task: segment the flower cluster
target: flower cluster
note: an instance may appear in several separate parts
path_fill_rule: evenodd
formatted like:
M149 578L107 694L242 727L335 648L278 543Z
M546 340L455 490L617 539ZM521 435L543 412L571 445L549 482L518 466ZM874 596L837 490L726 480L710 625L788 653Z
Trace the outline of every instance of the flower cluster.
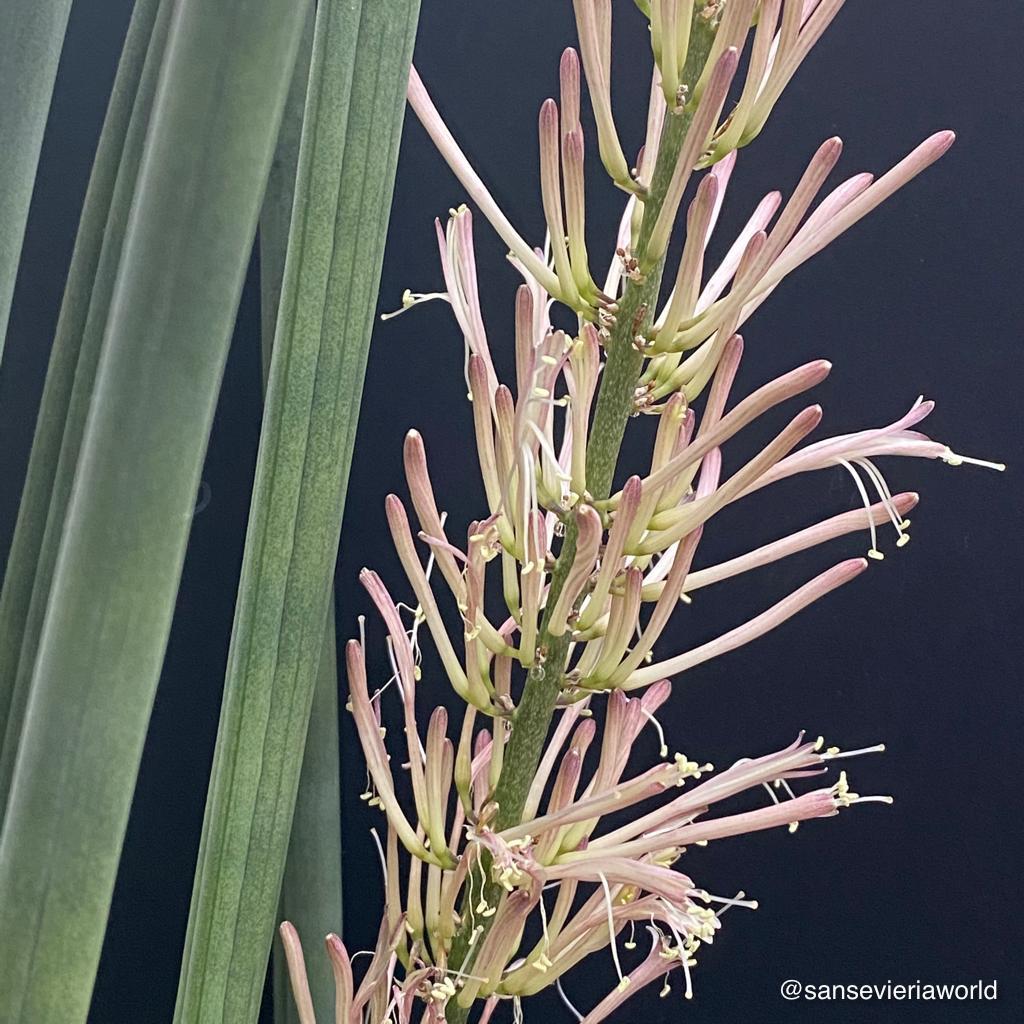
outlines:
M474 709L467 709L457 750L447 736L447 712L435 709L422 745L413 718L416 683L408 637L390 635L404 651L395 681L406 710L408 752L418 821L414 827L399 805L379 726L380 693L369 694L361 645L353 640L347 648L351 703L368 755L372 784L364 797L387 812L388 835L383 856L388 907L371 965L358 991L353 990L350 957L338 937L329 935L326 945L339 978L337 1022L392 1019L407 1024L415 1006L423 1006L422 1021L444 1021L449 1001L465 1008L481 999L485 1021L501 999L515 1003L554 984L583 959L608 949L618 984L583 1020L595 1024L648 984L662 980L661 995L670 994L669 973L682 972L684 997L692 995L691 976L700 946L713 942L723 912L732 907L757 908L753 900L712 895L674 867L690 846L705 846L712 840L833 815L842 807L889 797L862 797L850 790L844 771L831 784L797 795L789 784L824 772L832 760L883 750L882 746L848 752L799 738L781 751L737 763L703 781L715 769L678 753L670 757L654 713L670 697L671 684L663 680L635 699L617 691L609 697L601 737L586 700L563 710L533 778L521 824L500 831L491 826L497 811L491 798L501 743L485 728L473 734ZM653 725L662 757L654 766L631 777L626 768L644 727ZM450 960L462 915L471 910L477 921L468 939L472 967L453 968ZM767 789L771 802L754 810L716 814L722 804L758 786ZM300 1006L304 1001L301 952L290 924L281 927L292 963ZM619 954L637 949L637 927L651 940L648 954L627 974ZM400 842L413 853L404 888L400 870ZM621 815L646 803L655 805L620 825ZM595 765L585 771L588 751L596 745Z
M828 815L864 799L851 792L845 776L798 796L789 783L825 771L840 751L804 741L700 780L713 769L669 752L655 714L670 692L669 678L758 638L867 568L865 558L842 560L757 616L696 647L666 657L656 651L676 610L694 592L853 532L868 531L868 557L883 558L877 530L888 524L904 547L917 494L892 492L876 461L893 455L973 463L917 430L933 406L922 399L891 424L804 443L823 418L819 405L804 407L749 461L725 476L721 451L748 426L821 383L832 367L822 359L797 367L736 401L732 392L745 345L738 331L783 279L941 156L953 142L952 132L934 134L881 178L857 173L820 197L843 148L834 138L820 146L785 204L777 191L763 198L716 268L704 263L740 148L757 135L789 80L843 4L838 0L636 0L650 24L654 63L645 142L632 166L625 158L611 107L611 0L574 0L581 52L566 49L560 64L560 100L546 100L539 115L540 191L549 234L542 249L529 246L503 214L443 122L414 68L408 101L475 204L503 239L524 279L515 298L515 385L498 380L478 293L471 210L463 206L436 224L445 292L405 294L403 309L434 298L449 302L465 341L465 371L486 508L461 536L453 533L433 487L423 438L412 431L405 442L405 471L416 527L399 496L386 499L386 519L414 600L397 602L376 572L360 577L386 628L392 679L372 687L364 660L365 639L347 646L350 702L370 775L365 799L386 814L386 910L376 951L358 990L341 940L327 939L338 980L337 1021L463 1021L475 1005L486 1022L500 1000L519 1001L554 983L586 956L608 949L618 984L583 1020L597 1024L634 992L679 970L687 996L698 947L713 940L723 910L750 901L712 896L674 867L687 846ZM721 510L786 477L824 469L850 472L863 503L726 562L695 568L702 533ZM584 143L580 107L583 80L590 95L602 163L613 183L628 193L613 257L599 285L586 246ZM422 738L418 711L424 634L464 710L454 741L445 707L435 707ZM618 492L611 487L627 420L641 414L659 417L650 459ZM668 298L658 303L669 241L694 172L708 167L685 209L685 240ZM380 708L388 691L397 695L403 715L402 782L396 780ZM286 923L283 929L303 1024L313 1022L297 938ZM657 764L631 776L630 758L648 724L660 738ZM728 813L721 804L763 786L772 801L759 809ZM634 949L637 923L651 936L650 953L626 972L618 948ZM550 311L557 300L576 314L575 330L555 328ZM735 81L749 39L743 82Z

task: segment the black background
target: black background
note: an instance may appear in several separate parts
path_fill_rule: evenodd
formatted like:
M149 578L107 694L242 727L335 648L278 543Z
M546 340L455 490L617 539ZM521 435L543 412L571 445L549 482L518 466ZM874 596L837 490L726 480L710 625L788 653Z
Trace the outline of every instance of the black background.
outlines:
M895 807L861 807L828 822L722 842L686 855L686 870L713 892L744 890L762 902L757 914L733 911L697 972L694 1002L648 992L632 1001L621 1019L706 1022L1008 1022L1022 1019L1020 861L1021 646L1019 281L1020 43L1024 17L1016 0L977 4L940 0L899 4L851 0L786 93L763 136L740 155L713 251L719 254L765 191L791 188L819 141L836 133L847 143L838 175L886 168L931 131L952 126L960 141L937 166L787 281L746 327L747 351L736 394L812 357L830 357L836 369L818 391L830 433L892 421L922 392L939 402L928 429L960 451L1009 462L1007 475L914 462L888 466L891 486L922 491L911 543L862 578L754 645L684 676L663 718L674 746L720 764L782 746L802 727L850 747L885 739L890 753L852 766L860 791L894 793ZM121 869L93 1007L96 1024L170 1020L216 723L259 426L258 292L249 276L204 474L212 499L197 517ZM9 544L46 362L87 175L130 8L129 0L76 0L40 168L0 387L0 544ZM361 564L375 566L400 587L380 513L384 494L401 486L401 438L413 424L424 432L441 501L460 525L479 513L481 503L462 376L462 343L447 307L437 303L376 327L337 574L341 636L369 606L354 579ZM557 56L574 38L569 0L504 3L425 0L416 59L436 101L510 217L529 240L544 236L536 182L535 110L557 88ZM441 288L431 221L465 196L413 120L406 127L381 293L381 308L395 308L403 291ZM703 565L857 503L851 484L839 469L769 490L717 520L701 551ZM762 608L830 562L863 551L858 537L703 593L672 629L673 649L702 641ZM344 721L345 938L353 950L371 943L379 913L379 876L358 794L364 779L350 724ZM785 1003L777 990L787 977L810 983L999 982L996 1003ZM627 0L617 0L616 107L628 151L639 142L650 62L640 17ZM516 276L502 259L503 247L478 217L477 238L486 317L501 372L511 366L511 305ZM610 240L620 203L592 159L589 238L594 261ZM613 976L605 955L568 978L567 989L586 1008L611 987ZM781 413L725 455L732 466L784 421ZM556 1000L528 1006L527 1020L570 1020ZM446 700L446 687L431 681L422 692ZM643 441L626 451L626 464L637 465Z

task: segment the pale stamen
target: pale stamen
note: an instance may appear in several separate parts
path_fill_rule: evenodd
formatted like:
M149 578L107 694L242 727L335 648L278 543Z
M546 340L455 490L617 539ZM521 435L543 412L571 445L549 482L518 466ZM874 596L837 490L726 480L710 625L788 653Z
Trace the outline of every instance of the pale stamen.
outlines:
M825 753L821 754L822 761L843 759L875 753L880 753L885 752L886 746L883 742L875 745L848 751L842 751L834 747L829 748Z
M719 917L732 907L737 906L752 910L760 909L758 901L745 899L746 893L741 890L732 898L725 898L716 896L704 891L695 894L700 898L706 902L712 902L720 904L722 909L717 910L715 913Z
M610 949L614 965L619 981L619 989L624 989L628 986L629 980L623 973L618 953L612 898L610 888L606 877L603 872L598 872L598 876L601 882L604 892L610 939Z
M865 508L868 512L868 526L871 542L871 546L867 553L869 558L880 561L884 559L884 553L879 550L878 545L876 528L873 519L870 514L871 502L866 489L859 475L851 463L842 458L835 461L847 470L852 477L863 502Z
M401 315L417 305L426 302L437 300L450 301L450 295L446 292L439 292L419 293L406 289L403 294L401 307L393 311L381 314L380 319L384 321L392 319Z
M1006 471L1006 465L1003 463L988 461L960 455L947 448L942 458L950 466L957 467L966 464L1001 472Z
M571 1001L567 995L562 985L561 979L556 979L556 988L563 1003L575 1017L578 1022L584 1021L584 1016Z
M640 707L641 712L648 720L657 732L660 742L659 757L664 758L668 756L668 748L663 728L654 714L645 708Z
M896 510L892 494L880 470L868 458L860 458L854 461L869 475L892 523L898 534L897 547L902 549L911 539L906 531L909 525L909 521L903 519Z

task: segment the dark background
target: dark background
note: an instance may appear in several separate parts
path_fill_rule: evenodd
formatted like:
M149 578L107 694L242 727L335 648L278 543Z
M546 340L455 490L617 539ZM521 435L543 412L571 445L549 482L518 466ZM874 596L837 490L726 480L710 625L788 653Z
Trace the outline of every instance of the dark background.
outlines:
M909 461L888 467L892 488L922 490L910 547L891 555L864 577L754 645L687 674L663 717L674 747L721 764L779 748L802 727L850 747L886 740L890 753L852 766L858 789L895 794L896 806L856 808L833 821L727 841L687 854L685 869L712 892L744 890L762 902L756 915L734 910L695 976L697 998L639 996L620 1019L707 1022L1008 1022L1022 1020L1020 881L1021 622L1019 330L1020 4L1008 0L979 5L945 0L900 4L852 0L791 85L761 138L741 154L713 251L719 255L765 190L790 190L819 141L838 132L847 143L839 174L886 169L929 132L952 126L960 141L942 162L786 282L744 330L748 348L735 393L740 394L809 358L827 356L836 368L819 390L829 433L890 422L922 392L939 403L928 430L960 451L1009 462L1007 475ZM211 496L195 527L125 850L93 1007L96 1024L170 1020L216 724L259 427L258 292L249 276L204 475ZM40 168L0 387L0 545L9 544L51 339L91 159L130 8L129 0L76 0ZM338 571L339 631L346 638L368 605L355 580L360 565L373 565L399 585L381 516L382 497L401 486L401 438L412 424L425 433L441 501L461 525L482 507L461 370L463 344L447 307L437 303L376 328ZM502 4L425 0L416 61L453 129L525 238L543 238L536 178L535 111L557 88L557 56L574 38L569 1L531 0ZM406 127L381 293L381 308L397 307L402 291L441 288L431 221L465 198L416 122ZM850 480L838 469L771 489L719 518L705 540L699 563L705 565L857 503ZM701 642L764 607L832 561L863 552L861 535L701 594L673 628L675 647ZM364 779L349 721L344 731L345 939L354 950L371 944L379 917L378 871L358 795ZM785 1003L777 989L787 977L810 983L999 982L996 1003ZM650 63L641 19L627 0L619 0L615 66L616 105L627 151L638 145ZM516 277L502 259L503 249L480 218L476 230L486 316L500 370L511 365L511 306ZM604 253L621 205L591 157L590 253ZM587 1009L612 985L606 955L568 978L567 989ZM571 1020L554 999L528 1006L527 1020ZM726 453L731 465L750 451L750 441ZM779 412L759 436L784 422Z

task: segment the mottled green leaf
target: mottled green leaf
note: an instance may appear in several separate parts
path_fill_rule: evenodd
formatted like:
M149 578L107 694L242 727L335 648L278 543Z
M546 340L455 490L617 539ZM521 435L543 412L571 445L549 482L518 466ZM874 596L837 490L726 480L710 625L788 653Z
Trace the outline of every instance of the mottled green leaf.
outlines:
M175 1020L179 1024L250 1024L256 1019L270 950L326 616L380 270L418 3L414 0L320 0L288 254L274 346L252 506L218 739ZM321 955L318 936L309 936L311 957Z
M341 863L338 686L334 603L328 609L319 671L314 692L284 876L282 881L278 918L292 921L303 936L322 936L341 927ZM259 227L259 240L264 378L268 374L283 281L312 48L314 12L311 6L272 166ZM333 974L327 957L312 955L307 964L309 986L318 1018L330 1020L334 1012ZM274 1020L278 1024L299 1024L298 1013L291 995L283 947L279 942L274 944L273 967Z

